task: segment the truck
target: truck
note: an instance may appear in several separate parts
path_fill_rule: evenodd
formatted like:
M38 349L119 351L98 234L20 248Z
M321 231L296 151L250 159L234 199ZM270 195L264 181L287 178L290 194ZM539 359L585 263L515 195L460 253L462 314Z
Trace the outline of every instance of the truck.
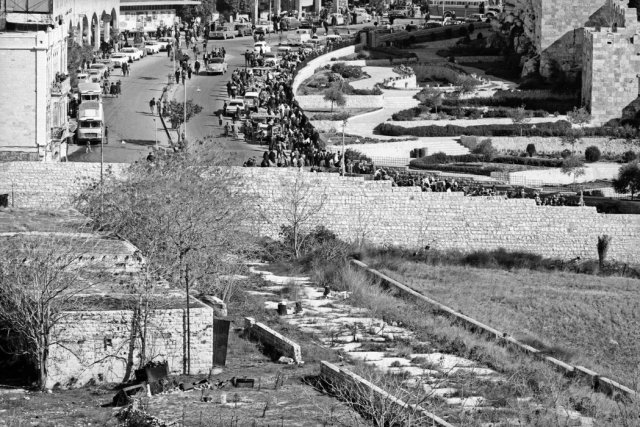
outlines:
M77 133L76 133L78 142L83 142L89 144L96 142L101 142L104 134L104 117L102 103L98 101L93 100L89 101L85 101L80 104L78 112L78 124Z
M212 39L220 39L235 38L236 34L237 34L235 30L230 26L223 26L214 30L209 32L209 38Z

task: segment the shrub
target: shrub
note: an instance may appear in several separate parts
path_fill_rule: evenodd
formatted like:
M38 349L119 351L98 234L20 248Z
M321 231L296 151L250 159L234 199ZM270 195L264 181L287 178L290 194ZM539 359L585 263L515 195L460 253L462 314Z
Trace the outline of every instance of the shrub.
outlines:
M540 136L544 137L557 136L564 136L570 127L569 123L565 121L538 123L534 127L531 125L522 126L512 125L494 125L460 126L453 125L439 126L436 125L412 127L408 128L388 123L382 123L376 126L375 130L383 135L392 136L397 136L408 135L422 137L429 137L448 136L453 137L463 135L488 136L520 136L521 132L523 136Z
M475 149L478 144L478 137L474 136L468 136L464 135L460 137L460 144L467 148L471 151Z
M625 152L622 157L623 162L627 163L632 162L637 159L637 156L635 152L631 150L629 150Z
M408 121L412 120L420 114L421 110L418 108L409 108L411 109L402 110L392 115L392 120L397 121Z
M446 99L443 105L450 106L473 107L485 106L492 107L505 107L518 108L524 105L529 110L543 110L551 113L555 111L562 113L566 113L573 110L576 105L580 103L579 97L574 93L561 93L548 90L543 90L507 91L497 91L491 98L484 98L480 97L464 99Z
M529 156L529 157L533 157L534 154L536 154L536 149L535 144L531 143L529 143L526 148L526 151Z
M470 165L444 164L431 164L424 161L425 158L417 159L410 161L410 167L416 169L421 169L434 170L458 173L472 174L477 175L490 176L491 172L497 172L501 170L500 168L492 166Z
M494 157L491 161L494 163L515 164L529 166L552 167L562 167L563 159L532 158L528 157L506 156L501 156L499 157Z
M476 154L456 155L448 155L442 152L439 152L432 155L428 156L422 158L423 164L440 164L463 163L478 163L484 161L484 156Z
M572 154L571 150L565 149L563 151L562 149L561 156L564 160L565 159L569 158Z
M585 158L587 162L596 162L600 159L601 155L601 153L598 147L594 146L590 146L586 148L585 153Z
M490 139L486 139L481 141L478 145L472 152L474 154L480 155L484 157L488 162L491 158L495 156L496 150L492 145L492 141Z
M356 79L362 77L363 72L361 67L357 66L346 65L345 63L340 62L332 65L331 67L331 71L340 74L343 78L347 79L351 78Z

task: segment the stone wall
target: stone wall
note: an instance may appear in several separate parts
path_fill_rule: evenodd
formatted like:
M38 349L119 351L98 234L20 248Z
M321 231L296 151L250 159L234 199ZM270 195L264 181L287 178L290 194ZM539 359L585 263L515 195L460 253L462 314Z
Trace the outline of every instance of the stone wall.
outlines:
M249 334L253 338L264 344L269 346L279 354L286 357L293 359L295 363L303 363L302 358L300 345L277 332L262 323L256 322L254 318L247 317L245 320L245 329Z
M133 310L105 310L101 311L70 311L51 335L60 343L51 346L48 365L49 373L47 387L52 387L57 384L62 387L79 387L92 380L98 382L119 382L124 379L128 361L132 361L134 369L140 366L140 341L136 338L131 348L131 335L133 314ZM157 361L167 361L171 372L177 374L182 373L183 355L183 337L185 314L185 308L156 310L151 314L148 325L147 359ZM191 317L191 374L208 374L212 366L213 354L213 310L199 303L194 308L192 298Z
M346 102L344 106L333 105L333 111L347 110L352 109L383 108L384 104L384 95L344 95ZM301 108L306 111L332 111L332 102L325 100L323 95L296 95L296 100Z
M275 238L286 215L291 215L291 210L284 207L291 203L292 188L296 187L306 195L306 208L314 211L310 223L327 226L343 238L349 240L365 240L377 245L397 245L407 247L429 246L436 249L470 251L503 248L514 251L525 251L556 258L571 259L579 256L584 259L597 259L596 243L598 235L607 234L613 236L608 259L635 264L640 257L640 216L598 214L594 207L570 207L536 206L532 199L508 199L481 197L465 197L460 193L422 193L418 187L392 187L389 181L367 181L357 178L342 178L335 174L299 173L292 169L243 168L238 171L245 176L246 185L243 189L261 210L254 223L255 229Z
M308 196L309 205L316 211L310 223L325 225L347 240L366 240L377 245L399 245L407 247L429 246L440 249L454 249L466 251L495 249L520 250L563 259L582 258L597 258L596 245L598 235L607 234L614 236L608 257L615 261L635 263L640 259L640 216L598 214L593 207L566 207L538 206L530 199L503 199L479 197L465 197L460 193L422 193L418 187L391 187L390 181L366 181L361 178L343 178L336 174L299 172L295 169L261 168L236 168L237 173L242 177L242 189L257 208L251 225L258 232L276 237L287 213L283 208L295 185ZM71 179L61 180L60 187L68 184L71 188L54 192L43 192L39 189L51 180L50 176L72 176L78 166L67 163L48 164L39 162L17 162L0 165L0 183L4 184L9 177L19 182L29 181L17 201L16 207L37 207L46 208L68 202L73 191L79 188ZM86 179L99 176L99 167L91 169L87 165L84 175ZM8 166L14 173L3 176L3 167ZM47 173L38 173L38 168L47 169Z
M426 425L446 427L453 427L451 424L429 412L420 406L407 403L390 394L381 388L367 380L346 369L325 361L321 361L321 366L320 377L336 394L341 400L350 400L356 402L363 400L369 405L375 405L378 407L365 407L365 411L371 412L378 411L382 411L386 412L394 410L401 411L406 411L408 420L412 420L417 425Z
M100 179L100 163L72 163L12 162L0 162L0 194L9 194L9 206L25 208L40 208L52 209L69 206L72 198L86 187ZM127 164L105 164L104 171L108 173L121 174Z

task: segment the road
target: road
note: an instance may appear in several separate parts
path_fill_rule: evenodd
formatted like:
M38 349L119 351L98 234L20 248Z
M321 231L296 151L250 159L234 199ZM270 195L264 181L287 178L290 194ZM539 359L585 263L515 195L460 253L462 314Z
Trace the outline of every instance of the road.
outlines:
M108 133L108 143L104 147L104 162L124 162L131 163L146 157L155 144L156 138L161 147L169 147L168 138L157 115L152 115L149 110L149 102L152 97L159 99L173 69L173 65L164 51L141 59L133 64L130 76L123 77L119 68L112 73L112 78L122 82L122 94L117 98L105 97L103 102ZM186 83L187 98L202 106L204 110L187 123L187 137L189 141L207 140L207 143L215 143L224 151L232 155L232 162L239 165L250 156L261 156L262 150L246 143L222 137L222 131L214 112L221 108L226 97L226 84L232 71L236 68L245 66L243 54L248 48L253 48L253 40L251 36L225 40L209 40L208 48L223 45L227 51L228 73L224 75L193 75ZM94 145L91 152L86 152L86 146L70 146L68 160L82 162L100 162L101 154L99 145ZM174 99L184 100L184 87L181 83L175 91ZM275 49L279 40L278 35L270 35L270 42ZM176 132L172 130L172 139L176 140Z

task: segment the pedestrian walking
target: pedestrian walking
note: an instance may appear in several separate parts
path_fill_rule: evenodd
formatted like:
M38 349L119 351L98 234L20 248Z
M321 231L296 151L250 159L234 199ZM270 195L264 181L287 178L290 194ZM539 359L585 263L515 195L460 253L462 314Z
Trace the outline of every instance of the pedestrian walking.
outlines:
M118 97L121 93L121 82L119 79L116 84L117 93Z
M109 143L109 139L108 134L109 134L109 130L108 126L105 126L104 140L104 144L108 144Z
M154 96L149 102L150 111L153 116L155 108L156 102Z
M199 73L201 65L199 61L197 60L196 59L194 66L195 71L196 75L199 75Z
M179 84L180 82L180 77L181 73L180 70L176 70L175 72L175 76L176 84Z
M86 143L86 146L85 153L89 153L93 151L92 150L91 144L88 140Z

